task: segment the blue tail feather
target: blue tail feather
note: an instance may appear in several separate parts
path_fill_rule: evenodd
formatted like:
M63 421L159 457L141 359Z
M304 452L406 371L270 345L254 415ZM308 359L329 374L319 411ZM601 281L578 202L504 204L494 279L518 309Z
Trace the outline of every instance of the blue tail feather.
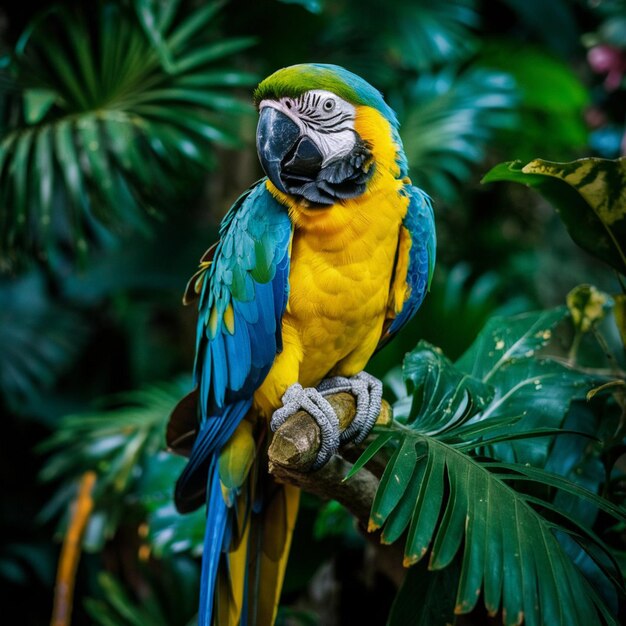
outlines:
M221 557L224 537L228 519L228 508L222 496L218 467L217 456L214 456L209 470L207 486L207 513L202 562L200 597L200 607L198 617L198 626L212 626L212 619L214 592L219 562Z

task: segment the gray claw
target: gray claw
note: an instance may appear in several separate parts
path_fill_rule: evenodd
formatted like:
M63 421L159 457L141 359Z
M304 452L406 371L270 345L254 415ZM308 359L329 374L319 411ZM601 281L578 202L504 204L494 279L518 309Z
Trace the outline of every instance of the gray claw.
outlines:
M346 443L352 441L357 444L361 443L367 436L376 422L381 408L383 387L382 382L373 376L363 371L351 378L335 377L323 380L318 387L321 394L325 396L342 391L352 393L356 399L356 414L349 427L341 433L340 438L341 443Z
M338 419L331 406L318 390L314 388L303 388L298 382L288 388L282 398L283 406L275 411L270 422L271 429L274 433L287 419L299 411L304 410L311 415L318 425L321 432L321 444L316 459L311 468L312 471L321 468L338 451L340 440Z

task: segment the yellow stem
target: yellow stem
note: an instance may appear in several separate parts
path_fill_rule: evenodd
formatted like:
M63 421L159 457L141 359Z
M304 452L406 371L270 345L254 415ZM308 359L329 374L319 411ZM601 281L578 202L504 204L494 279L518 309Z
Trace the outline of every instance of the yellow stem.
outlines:
M71 504L72 514L64 539L57 572L54 596L54 601L51 626L70 626L75 581L78 564L80 558L82 538L93 507L92 493L96 480L96 473L88 470L81 479L76 498Z

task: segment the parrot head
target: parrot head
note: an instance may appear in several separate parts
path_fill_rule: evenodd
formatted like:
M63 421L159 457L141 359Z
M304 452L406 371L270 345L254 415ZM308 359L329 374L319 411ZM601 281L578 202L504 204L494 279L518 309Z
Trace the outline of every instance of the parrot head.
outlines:
M281 192L305 201L308 207L320 208L363 195L377 168L392 168L396 177L406 176L406 164L398 131L398 123L394 112L385 102L380 92L360 77L338 66L321 64L302 64L281 69L262 81L256 90L254 98L260 114L257 132L257 150L262 167L272 184Z

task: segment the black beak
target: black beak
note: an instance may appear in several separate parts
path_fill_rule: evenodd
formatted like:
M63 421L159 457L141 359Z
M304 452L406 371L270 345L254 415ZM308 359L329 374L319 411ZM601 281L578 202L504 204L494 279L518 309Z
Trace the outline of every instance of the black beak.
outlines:
M275 108L266 105L261 111L257 129L257 150L261 164L267 176L278 189L286 193L292 193L304 183L314 181L321 168L322 156L320 152L308 138L300 136L300 131L296 123L283 113Z

